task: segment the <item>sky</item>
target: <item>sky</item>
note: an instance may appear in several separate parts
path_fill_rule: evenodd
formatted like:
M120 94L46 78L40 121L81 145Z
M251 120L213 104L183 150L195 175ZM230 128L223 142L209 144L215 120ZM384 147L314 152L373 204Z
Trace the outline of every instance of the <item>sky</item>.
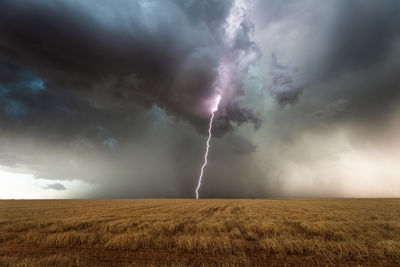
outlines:
M396 0L321 0L117 0L2 0L0 8L0 198L65 198L194 197L205 150L211 113L217 96L222 97L213 122L210 152L200 191L200 197L231 198L285 197L400 197L400 35L400 2Z

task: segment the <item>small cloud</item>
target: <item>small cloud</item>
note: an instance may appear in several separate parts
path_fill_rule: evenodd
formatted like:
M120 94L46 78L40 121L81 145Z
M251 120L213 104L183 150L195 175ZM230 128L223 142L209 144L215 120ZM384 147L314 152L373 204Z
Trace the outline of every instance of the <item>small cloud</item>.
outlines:
M63 184L57 183L53 183L55 184L49 184L46 186L42 188L47 189L52 189L60 191L65 190L66 190L66 188Z

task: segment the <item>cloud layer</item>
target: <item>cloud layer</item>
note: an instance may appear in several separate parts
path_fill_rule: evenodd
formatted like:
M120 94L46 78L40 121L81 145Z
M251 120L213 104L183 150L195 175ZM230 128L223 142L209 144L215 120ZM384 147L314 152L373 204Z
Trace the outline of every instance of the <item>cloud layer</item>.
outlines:
M1 6L1 56L4 60L2 67L9 72L32 70L48 82L47 87L52 91L70 91L78 98L89 102L90 106L100 110L132 107L137 106L148 108L155 104L164 109L171 115L188 121L196 126L201 132L205 131L209 114L209 110L206 102L215 95L213 84L216 79L221 55L230 50L230 55L248 50L252 44L249 39L250 23L243 24L229 45L223 39L227 17L232 7L232 1L119 1L117 5L106 1L42 1L2 1ZM220 131L231 129L231 124L235 122L258 121L249 109L241 108L236 100L243 92L239 88L231 90L231 94L225 97L224 105L229 106L229 112L223 112L225 125ZM245 73L234 72L236 79L242 79ZM247 116L237 116L242 112ZM240 83L234 86L240 87Z
M385 191L397 185L396 176L399 170L391 165L398 153L392 150L398 143L395 137L400 131L396 120L399 116L400 26L400 4L395 0L336 1L332 2L263 0L117 1L36 0L5 1L0 2L0 165L6 170L32 173L41 178L63 180L82 180L96 186L85 196L104 197L160 196L191 197L202 157L211 104L222 78L226 85L220 109L216 116L210 164L206 172L202 196L217 197L384 195ZM376 164L369 177L360 167L356 174L349 174L343 169L364 164L371 166L366 152ZM365 184L357 192L351 189L362 179L371 180L372 189Z

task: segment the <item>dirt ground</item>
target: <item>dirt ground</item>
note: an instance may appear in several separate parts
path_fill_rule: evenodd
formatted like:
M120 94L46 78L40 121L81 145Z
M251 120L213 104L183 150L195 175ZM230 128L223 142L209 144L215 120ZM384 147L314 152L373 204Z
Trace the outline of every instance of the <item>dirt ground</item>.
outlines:
M122 199L114 200L0 200L0 266L183 266L358 266L400 266L400 200L396 199L203 199L199 200L185 199Z

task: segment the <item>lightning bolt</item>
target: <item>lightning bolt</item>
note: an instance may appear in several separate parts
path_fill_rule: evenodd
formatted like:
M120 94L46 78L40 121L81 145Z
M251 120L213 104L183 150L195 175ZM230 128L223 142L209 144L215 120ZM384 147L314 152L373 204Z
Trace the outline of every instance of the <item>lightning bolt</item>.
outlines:
M213 122L216 111L218 111L218 107L221 99L221 95L217 95L215 101L214 105L212 108L212 113L209 124L208 134L208 138L206 144L206 150L204 156L204 162L201 168L200 174L198 182L198 185L196 189L196 199L199 199L199 194L198 192L201 186L204 170L204 169L208 163L208 155L210 146L210 142L212 137L212 130Z
M232 84L233 78L237 70L239 64L242 59L241 56L244 53L233 46L232 44L237 35L237 31L241 29L241 25L248 17L248 11L250 3L250 0L234 0L233 5L227 18L225 25L225 37L222 46L222 53L216 81L214 85L216 95L211 111L211 117L209 122L208 135L204 157L204 162L201 168L196 191L196 199L199 199L199 194L198 192L201 186L204 170L208 163L208 157L212 135L212 128L215 114L218 110L222 94L223 91L225 96L229 98L229 88Z

